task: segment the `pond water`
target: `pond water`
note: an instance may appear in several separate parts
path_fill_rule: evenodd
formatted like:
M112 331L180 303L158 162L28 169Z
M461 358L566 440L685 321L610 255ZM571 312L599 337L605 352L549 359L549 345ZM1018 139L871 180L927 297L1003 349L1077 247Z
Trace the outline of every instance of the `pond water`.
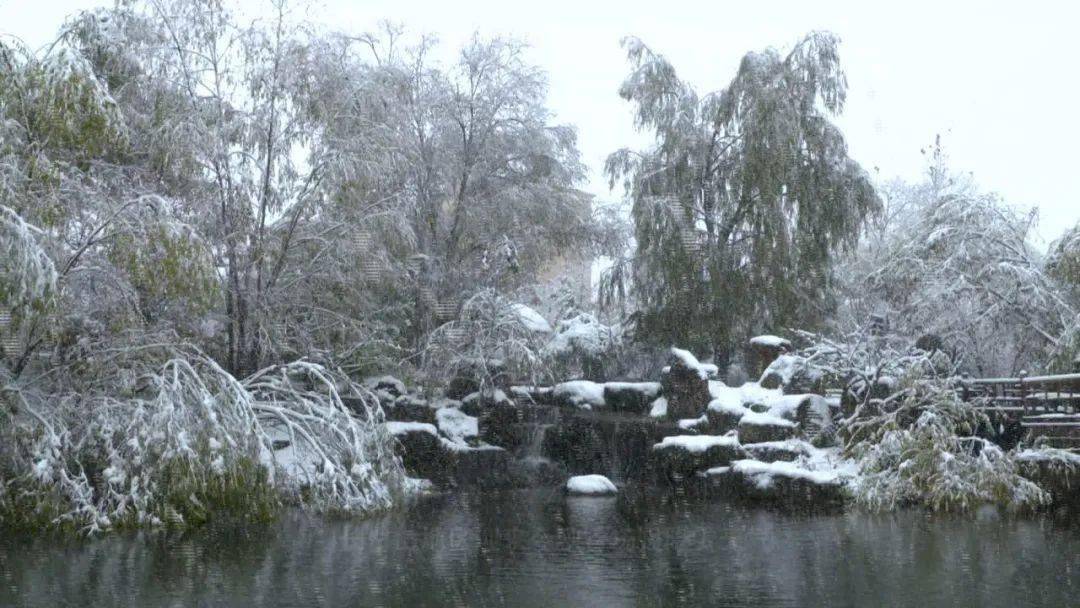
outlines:
M1080 606L1080 528L1053 523L1050 519L1009 519L990 513L972 518L935 517L912 511L880 516L861 513L820 515L794 514L714 502L674 499L641 503L620 498L565 498L556 489L433 497L409 509L362 521L329 519L291 512L272 525L242 528L211 527L187 534L147 533L113 535L83 542L0 537L0 606L519 606L523 607L598 606Z

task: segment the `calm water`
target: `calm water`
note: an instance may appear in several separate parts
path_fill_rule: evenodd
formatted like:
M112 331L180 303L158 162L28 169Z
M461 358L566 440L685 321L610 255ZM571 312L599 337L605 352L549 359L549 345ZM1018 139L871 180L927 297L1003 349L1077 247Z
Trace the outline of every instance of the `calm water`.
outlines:
M565 498L553 491L525 491L481 496L451 496L429 500L413 509L366 521L330 521L296 512L271 526L242 530L207 529L187 535L135 534L74 543L0 538L0 606L540 606L1080 606L1080 527L1064 527L1046 520L1007 520L991 514L971 519L937 518L911 512L894 515L794 515L712 502L669 502L642 509L611 498Z

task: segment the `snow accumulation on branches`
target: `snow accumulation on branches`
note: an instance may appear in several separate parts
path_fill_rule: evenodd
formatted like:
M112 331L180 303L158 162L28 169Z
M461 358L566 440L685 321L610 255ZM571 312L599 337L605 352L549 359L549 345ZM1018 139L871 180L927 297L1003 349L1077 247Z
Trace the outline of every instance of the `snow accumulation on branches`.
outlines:
M936 510L967 511L989 502L1015 510L1033 509L1049 503L1049 493L1021 474L1017 457L978 435L991 426L985 414L960 400L956 387L956 370L946 358L937 358L919 349L892 344L885 338L854 334L838 341L800 331L800 339L809 345L790 354L778 367L784 370L784 384L831 378L830 384L844 386L844 407L837 423L843 454L857 472L848 485L856 503L875 511L916 504Z
M0 205L0 307L9 311L16 320L23 318L32 311L41 311L56 292L57 273L52 261L40 244L41 231L32 226L10 208Z
M391 507L402 494L404 475L374 395L324 367L304 361L265 369L241 383L208 358L171 359L158 372L145 376L140 395L124 398L106 395L90 398L65 397L62 405L43 404L40 397L9 387L3 396L17 405L4 415L4 447L0 452L0 469L6 482L0 489L0 518L3 524L74 528L89 533L127 525L191 525L205 520L215 510L232 510L245 519L266 515L281 503L301 504L320 511L367 512Z

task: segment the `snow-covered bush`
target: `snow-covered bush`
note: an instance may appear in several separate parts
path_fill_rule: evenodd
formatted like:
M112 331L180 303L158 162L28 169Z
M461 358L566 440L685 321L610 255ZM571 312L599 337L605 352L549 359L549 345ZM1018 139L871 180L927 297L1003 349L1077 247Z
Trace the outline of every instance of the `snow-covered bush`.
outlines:
M967 511L989 502L1015 510L1033 508L1050 502L1049 494L1020 474L1012 456L986 440L974 436L978 428L986 422L985 415L962 402L953 390L941 380L909 377L902 382L898 391L885 400L877 415L854 416L845 421L846 454L858 462L859 475L852 487L855 500L865 507L876 510L892 509L900 506L915 505L946 511Z
M127 525L195 525L221 511L246 519L266 517L281 503L301 504L318 510L361 513L390 507L400 495L404 476L375 397L343 376L306 361L264 370L241 383L207 358L168 360L159 372L142 376L131 397L105 395L92 397L35 395L9 385L5 388L0 455L0 525L75 529L89 533ZM342 398L349 395L360 416L352 417Z
M615 357L616 350L622 345L622 333L620 327L603 324L592 313L575 311L565 318L558 321L550 341L543 347L542 354L553 362L564 376L582 376L593 379L602 379L605 374L605 362Z
M466 374L478 383L477 389L486 390L495 386L499 378L511 377L517 380L536 384L542 376L549 375L541 349L549 336L538 323L544 319L534 312L523 314L523 306L511 301L491 289L484 289L465 301L457 318L436 328L428 338L421 365L427 380L434 384L445 386L456 376Z
M1050 495L1020 474L1012 455L976 435L990 426L986 415L962 401L956 389L956 363L942 353L931 353L912 346L909 339L897 336L876 336L863 330L834 339L804 332L796 332L803 346L766 371L784 379L784 387L800 378L812 378L822 386L843 388L844 417L837 422L837 434L843 441L843 455L855 462L858 473L850 487L856 503L877 511L915 505L937 510L966 511L988 502L1014 509L1030 509L1047 503Z

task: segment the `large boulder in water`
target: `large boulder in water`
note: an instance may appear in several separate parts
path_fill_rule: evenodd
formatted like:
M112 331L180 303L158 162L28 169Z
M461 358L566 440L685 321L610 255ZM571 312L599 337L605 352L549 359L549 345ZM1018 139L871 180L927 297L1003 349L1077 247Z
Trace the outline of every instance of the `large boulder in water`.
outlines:
M791 462L780 461L768 463L755 460L736 460L726 467L717 467L706 471L705 477L717 490L741 498L766 501L801 507L834 507L842 504L846 497L846 483L835 471L818 471L810 470Z
M617 488L606 476L593 474L591 475L583 475L571 477L566 483L566 493L573 495L596 496L602 496L613 495L617 493Z
M1066 450L1044 447L1023 450L1016 454L1015 459L1020 473L1050 493L1054 505L1063 505L1073 507L1080 505L1080 455Z
M681 435L664 437L662 441L653 446L654 469L664 478L670 480L680 480L685 479L700 471L719 466L726 466L733 460L746 457L736 436L728 436Z
M451 463L451 480L454 485L460 487L476 487L484 489L506 488L513 486L516 478L511 467L511 454L501 447L482 444L478 446L465 446L444 440L443 445L447 452Z
M435 425L415 422L390 421L386 423L387 429L398 439L397 450L407 473L413 477L428 479L440 487L465 487L500 488L512 486L515 480L510 467L511 455L504 449L473 440L474 446L466 442L467 431L458 441L440 435Z
M413 477L429 479L436 483L441 484L447 480L453 464L449 458L436 428L433 424L414 422L391 421L386 423L386 427L397 440L397 451L408 474Z

